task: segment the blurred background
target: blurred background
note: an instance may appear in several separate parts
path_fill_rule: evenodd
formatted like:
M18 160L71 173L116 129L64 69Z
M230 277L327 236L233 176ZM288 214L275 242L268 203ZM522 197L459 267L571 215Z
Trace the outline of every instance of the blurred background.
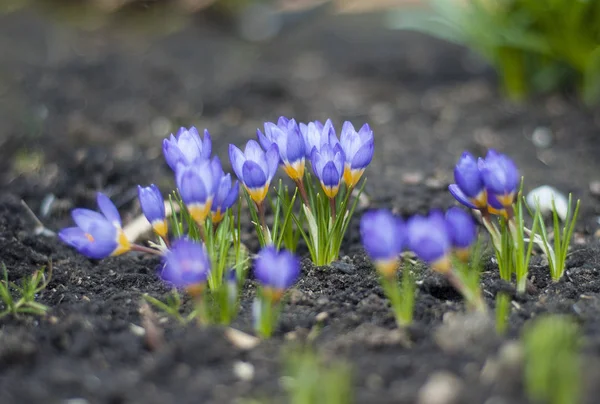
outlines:
M112 195L121 207L134 202L135 185L155 182L171 190L173 178L162 160L161 139L183 125L210 129L217 152L227 165L227 143L243 144L265 122L286 114L302 121L332 118L339 126L343 120L372 124L378 143L367 190L377 203L392 205L407 213L453 203L445 187L452 179L451 168L464 148L482 155L491 146L508 153L518 162L531 187L548 184L595 202L600 194L597 134L600 120L596 106L600 92L600 2L590 0L81 0L0 0L0 190L22 196L42 217L65 217L71 206L92 203L94 190L102 189ZM591 214L599 214L596 204L588 204Z

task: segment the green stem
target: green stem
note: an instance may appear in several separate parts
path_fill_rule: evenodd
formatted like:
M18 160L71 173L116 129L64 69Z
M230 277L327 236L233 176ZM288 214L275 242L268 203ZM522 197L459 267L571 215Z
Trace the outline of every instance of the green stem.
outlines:
M336 218L336 206L335 199L333 198L329 198L330 211L331 213L332 222L335 222Z
M403 300L406 297L401 296L400 288L397 281L395 274L392 276L381 276L381 283L385 294L390 301L392 309L394 313L397 326L401 328L411 324L411 319L407 317L404 311Z
M257 208L259 214L260 224L265 242L268 245L272 244L271 236L266 224L265 210L265 206L264 202L261 202L256 204Z
M140 245L136 244L132 244L130 248L131 251L134 251L146 253L156 255L162 255L162 252L158 250Z
M262 298L260 300L260 318L258 324L258 330L259 335L263 338L268 338L272 336L273 330L273 305L268 299Z
M302 199L305 206L307 206L310 210L310 205L303 179L302 178L295 181L299 190Z
M480 288L474 291L467 287L460 277L456 273L454 269L445 274L448 280L453 287L460 293L470 306L480 313L487 313L487 307L483 299Z

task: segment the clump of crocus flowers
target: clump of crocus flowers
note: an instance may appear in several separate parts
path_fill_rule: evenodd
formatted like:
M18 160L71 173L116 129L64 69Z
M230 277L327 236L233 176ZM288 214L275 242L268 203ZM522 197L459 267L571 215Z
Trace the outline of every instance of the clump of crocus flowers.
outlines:
M536 230L539 223L536 217L532 230L527 229L524 224L522 200L519 187L521 180L518 170L515 164L509 157L494 150L489 150L485 158L476 159L469 152L464 152L454 169L455 184L449 185L449 190L460 203L471 209L480 216L483 224L489 233L495 250L501 277L510 282L513 272L516 276L518 292L525 292L529 258L532 250L525 245L526 241L537 240Z
M86 209L74 209L72 216L78 226L62 230L59 235L62 240L90 258L100 259L133 251L155 254L163 257L160 273L161 278L178 290L183 290L198 303L198 316L204 321L215 321L209 307L223 306L217 316L220 323L232 320L232 306L222 303L226 301L237 307L237 297L233 299L232 290L237 293L248 266L247 254L240 240L240 184L254 216L263 249L256 263L256 278L263 286L255 307L260 305L257 331L263 335L270 334L265 318L273 322L274 308L296 276L300 266L292 253L281 249L283 241L290 250L295 250L299 233L304 237L314 261L319 265L327 264L338 258L342 238L347 228L358 197L352 206L348 203L373 155L373 133L366 124L357 132L349 121L343 125L339 141L331 121L299 124L293 119L282 117L276 123L266 122L263 130L257 130L258 141L249 140L243 151L232 144L228 149L232 168L239 181L232 180L231 174L224 172L220 159L212 154L211 135L206 129L202 135L195 127L180 129L163 141L163 153L168 166L173 170L177 189L165 199L155 184L138 187L139 204L159 241L146 246L133 243L126 237L117 208L105 194L98 193L98 203L101 213ZM279 166L295 184L300 197L300 207L295 205L295 199L282 194L282 185L271 198L269 192ZM272 206L275 217L273 238L268 227L265 211ZM306 167L308 158L316 183ZM233 214L236 203L238 215Z
M465 267L468 263L471 247L475 241L477 233L474 221L468 213L458 208L451 208L445 214L436 210L425 216L416 215L408 219L406 223L387 210L378 210L365 213L361 220L361 236L363 245L380 275L383 288L391 302L399 325L403 326L402 307L396 274L401 264L401 253L406 250L412 251L435 271L445 276L449 281L463 296L472 307L483 312L486 308L479 287L474 287L464 279Z

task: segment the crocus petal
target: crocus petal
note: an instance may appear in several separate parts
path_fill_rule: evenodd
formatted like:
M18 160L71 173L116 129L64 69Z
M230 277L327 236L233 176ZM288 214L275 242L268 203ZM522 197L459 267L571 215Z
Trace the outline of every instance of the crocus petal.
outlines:
M168 250L164 257L164 267L160 274L161 278L177 287L187 287L205 283L210 271L210 261L203 245L200 243L185 239L181 239L174 242L170 250Z
M368 123L366 123L359 129L358 134L361 140L361 143L364 144L368 142L373 140L373 132Z
M339 144L334 147L333 152L335 153L333 157L333 162L336 168L336 169L340 174L343 173L344 166L345 160L345 156L342 148Z
M505 209L501 202L497 199L497 196L493 194L491 190L488 190L487 195L487 203L492 207L499 210Z
M476 209L476 207L462 191L457 184L451 184L448 188L450 193L453 195L456 200L467 207L471 208L472 209Z
M192 127L187 130L182 131L178 138L178 147L183 154L185 159L184 164L191 164L199 162L203 157L202 153L203 145L199 135L198 130L194 127Z
M468 247L475 241L476 235L476 229L475 224L470 214L457 207L453 207L447 211L445 217L454 248L464 249Z
M292 164L302 159L304 159L305 155L305 145L301 135L297 130L293 130L287 133L286 154L286 158L289 163ZM284 155L283 154L280 149L280 155Z
M120 215L117 209L110 199L104 194L98 191L97 196L97 203L99 208L109 222L113 224L116 227L121 228L121 220Z
M456 184L468 198L474 198L483 190L484 186L478 162L476 160L470 153L464 152L458 162L454 169L454 175Z
M171 140L163 139L163 151L164 157L166 161L170 168L174 171L176 170L178 164L184 162L185 158L183 154L179 148L178 148L176 139L171 135Z
M239 179L243 179L243 174L242 169L243 165L246 160L244 153L238 148L235 145L231 144L229 146L229 153L230 161L232 168Z
M216 155L210 163L210 166L208 171L206 172L210 174L210 182L205 180L205 184L210 187L210 195L213 196L215 195L218 189L221 179L224 174L220 160Z
M265 172L267 176L268 181L270 182L276 174L279 162L279 152L277 144L272 144L266 152L265 151L264 157L266 161L266 168Z
M211 137L209 132L206 128L204 131L204 138L202 142L202 156L205 160L209 159L212 152L212 142Z
M90 242L86 232L79 227L71 227L60 230L58 234L59 238L65 243L79 250Z
M256 163L266 172L267 170L267 165L265 157L265 153L258 143L252 139L247 142L246 147L244 153L246 160L252 161Z
M227 196L224 200L222 204L223 207L227 207L228 208L232 206L238 199L239 195L239 185L238 181L235 181L230 190Z
M445 257L448 253L451 246L451 242L446 222L441 214L431 213L429 217L416 216L410 219L407 225L409 248L420 258L428 263L432 263Z
M77 225L79 227L85 232L89 232L89 228L90 229L94 222L108 222L105 216L97 212L87 209L77 208L72 210L71 214L73 219Z
M267 183L267 176L263 170L256 162L248 160L244 164L242 168L242 179L246 187L253 189L260 188L264 187Z
M315 147L313 151L311 158L311 163L313 170L314 174L319 178L321 177L323 168L325 164L325 160L321 155Z
M272 288L278 290L284 290L288 288L294 283L298 276L300 271L300 261L292 254L285 250L277 251L273 246L269 246L262 249L259 253L255 262L254 271L255 277L263 286Z
M266 150L273 144L273 140L269 138L258 129L257 130L257 137L262 148Z
M519 172L514 162L505 155L498 153L494 150L489 150L486 158L478 162L484 184L488 190L495 194L510 194L516 192L519 185Z
M331 187L335 187L339 185L341 177L340 173L333 162L327 162L324 167L320 178L322 183L326 186Z
M152 183L149 187L145 187L138 186L138 198L144 215L150 223L159 220L165 220L165 211L164 200L158 187Z
M403 221L395 216L390 212L386 210L367 211L361 219L360 226L361 239L367 253L373 260L390 260L394 259L402 252L405 242L405 227Z
M177 187L183 201L186 205L197 204L204 204L207 200L209 196L205 184L195 170L191 168L186 168L178 172L177 181Z
M369 141L369 142L360 147L350 162L352 169L362 169L367 167L371 163L374 152L374 141Z

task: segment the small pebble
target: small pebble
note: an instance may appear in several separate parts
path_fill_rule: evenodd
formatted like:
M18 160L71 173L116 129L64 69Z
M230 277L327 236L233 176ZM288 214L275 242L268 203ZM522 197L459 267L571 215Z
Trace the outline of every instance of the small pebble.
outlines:
M336 261L331 264L331 267L343 273L347 274L351 274L355 273L355 269L356 269L354 265L350 263L342 261Z
M254 367L251 363L247 362L238 361L233 364L233 372L240 380L245 381L251 381L254 376Z
M320 312L315 318L316 321L320 323L323 322L328 319L329 315L327 312Z
M593 196L600 197L600 181L592 181L591 183L590 181L589 188L590 192Z
M545 127L536 127L532 135L532 141L535 147L540 148L547 148L552 146L553 140L553 135L550 129Z
M225 337L235 346L240 349L245 350L249 350L254 348L260 343L260 339L251 335L235 329L233 328L228 328L225 332Z
M556 189L548 185L544 185L534 189L528 193L526 199L527 203L532 210L536 209L538 202L542 215L545 216L551 214L553 210L553 200L556 212L560 219L564 221L567 217L568 209L568 200L566 196Z
M142 327L132 323L129 326L130 331L135 335L141 337L145 335L146 334L146 330Z
M64 404L90 404L88 403L90 402L83 398L72 398L64 401Z
M440 371L431 375L423 387L419 390L418 397L418 404L453 404L458 402L462 391L464 387L463 381L451 373L446 371Z
M439 190L444 189L446 185L441 179L435 178L429 178L425 180L425 186L431 189L435 190Z
M303 292L297 289L290 289L288 296L289 294L290 303L293 304L297 304L302 301L302 300L304 296Z
M410 172L402 174L402 175L401 179L402 183L409 185L417 185L421 183L424 179L424 174L421 172L416 171L418 172Z

